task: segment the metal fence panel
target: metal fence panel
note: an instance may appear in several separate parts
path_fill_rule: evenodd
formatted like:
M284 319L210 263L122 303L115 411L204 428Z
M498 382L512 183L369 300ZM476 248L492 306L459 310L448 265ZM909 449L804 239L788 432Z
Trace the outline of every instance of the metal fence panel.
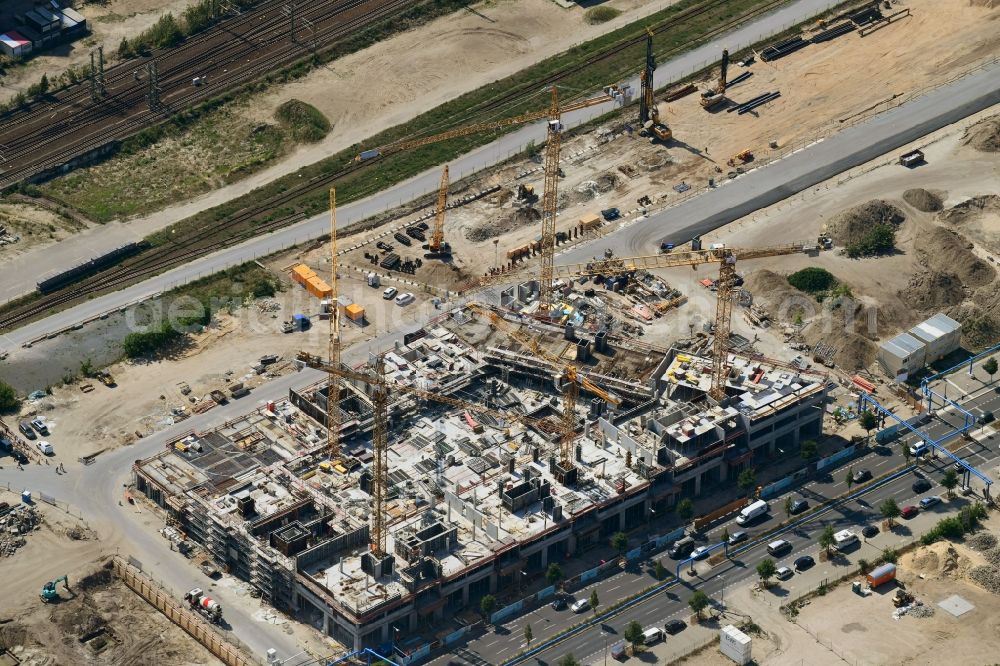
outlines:
M817 462L817 470L821 470L853 457L856 452L854 448L849 448L822 459Z
M538 600L541 601L555 594L556 590L556 586L550 586L538 591L537 596L536 594Z
M584 572L580 574L580 582L583 583L594 579L598 576L599 572L599 568L595 568Z
M643 554L643 550L641 546L640 546L626 553L626 559L630 561L640 558Z

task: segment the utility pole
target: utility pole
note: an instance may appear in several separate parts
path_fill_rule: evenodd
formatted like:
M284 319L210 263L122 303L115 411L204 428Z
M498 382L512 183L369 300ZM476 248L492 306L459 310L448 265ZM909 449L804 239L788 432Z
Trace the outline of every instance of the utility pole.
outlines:
M148 106L151 111L155 111L159 109L161 105L159 93L158 78L157 69L155 60L151 60L147 65L147 77L148 83L147 96Z

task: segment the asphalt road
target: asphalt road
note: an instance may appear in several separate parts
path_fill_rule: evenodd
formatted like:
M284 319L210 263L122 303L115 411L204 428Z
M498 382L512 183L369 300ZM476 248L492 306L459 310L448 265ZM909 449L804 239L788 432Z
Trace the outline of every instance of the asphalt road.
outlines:
M784 198L980 110L1000 103L1000 63L936 90L779 161L734 180L706 196L699 197L608 235L603 242L623 256L648 251L662 238L684 240ZM3 349L13 352L27 341L58 331L112 310L146 299L176 286L320 236L328 231L328 217L320 216L205 257L131 287L86 302L16 330L0 338ZM816 0L800 0L781 11L755 21L729 36L663 65L657 71L660 81L674 79L692 70L691 63L734 43L747 43L778 31L783 25L815 14L824 5ZM437 167L364 200L338 208L338 223L345 226L437 188L439 173ZM544 140L544 125L528 126L450 162L450 171L456 179L496 163L523 149L528 142ZM573 126L607 110L600 106L564 118L564 125ZM560 261L586 258L591 252L584 246L561 255Z
M931 462L923 471L906 474L850 502L840 502L820 511L802 525L780 536L793 544L792 551L776 560L777 565L791 567L796 557L819 550L815 541L828 524L836 530L850 528L859 532L861 526L882 522L878 507L888 497L895 499L900 507L917 503L921 497L941 493L940 480L949 464L941 460ZM767 556L765 544L758 544L713 568L706 562L696 563L696 578L682 573L682 583L602 623L611 643L619 640L626 624L634 619L645 627L660 625L673 618L685 619L691 612L687 602L694 589L700 589L717 602L724 597L724 589L757 580L756 564ZM785 494L770 500L771 512L766 519L748 528L737 526L734 519L714 527L698 545L713 545L721 541L723 531L748 530L751 542L785 520L783 508L785 497L805 498L813 508L832 498L847 494L846 469L869 469L874 479L905 466L899 441L885 446L877 446L866 456L849 462ZM502 664L523 650L524 624L531 624L535 645L590 616L574 615L570 610L556 611L545 605L526 614L432 662L435 666ZM573 599L588 598L595 588L602 605L606 607L655 585L653 563L660 558L672 573L676 563L662 552L628 570L574 592ZM584 664L604 650L604 637L596 626L543 651L525 662L546 666L571 653ZM978 429L973 431L976 440L965 443L957 454L996 480L993 468L1000 460L1000 436L988 437ZM924 431L936 440L956 430L963 420L954 410L941 410ZM992 387L979 383L962 404L995 411L1000 409L1000 394ZM933 489L917 495L911 486L919 475L932 480ZM901 439L907 447L919 439L913 434ZM863 491L866 484L855 484L851 490L854 494Z

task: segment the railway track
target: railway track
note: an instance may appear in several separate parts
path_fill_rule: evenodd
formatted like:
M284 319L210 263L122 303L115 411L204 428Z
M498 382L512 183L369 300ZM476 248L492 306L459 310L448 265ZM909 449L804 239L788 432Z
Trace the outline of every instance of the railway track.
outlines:
M5 187L115 140L123 139L192 105L217 96L309 55L310 50L291 37L289 17L284 13L285 0L263 3L257 11L226 21L194 37L181 46L147 58L131 60L108 70L105 75L108 94L98 105L90 100L89 85L86 81L58 94L52 103L38 104L0 120L0 170L0 187ZM305 35L300 28L298 36L320 47L415 5L420 0L327 0L311 3L297 12L297 17L312 22L313 32ZM157 64L161 108L150 111L147 102L146 64L153 59ZM192 78L205 76L209 83L198 88L191 84ZM132 74L138 71L140 81Z
M51 294L0 317L0 331L9 330L55 308L85 299L89 296L118 288L165 271L191 260L231 246L243 240L231 238L205 242L225 230L238 227L269 211L275 210L310 192L329 187L342 178L378 164L379 158L362 163L353 163L339 170L314 177L267 199L256 206L239 211L212 226L187 237L180 243L158 247L120 266L82 280L71 288ZM561 70L490 101L486 106L478 107L478 112L495 111L503 106L515 104L529 94L637 44L644 43L645 37L641 36L612 46L587 58L584 62ZM782 4L786 0L773 0L706 33L702 39L722 33L751 18L767 12ZM725 4L727 0L713 0L688 9L684 20L676 16L653 28L655 34L679 25L683 21ZM280 228L301 219L300 213L256 225L254 233L262 233Z

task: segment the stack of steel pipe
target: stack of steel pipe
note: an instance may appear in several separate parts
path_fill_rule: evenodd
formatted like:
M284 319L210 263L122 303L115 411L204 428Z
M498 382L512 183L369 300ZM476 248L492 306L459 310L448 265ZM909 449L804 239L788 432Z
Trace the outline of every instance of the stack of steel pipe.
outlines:
M754 73L748 71L741 74L733 79L727 83L727 88L731 87L746 80L751 77Z
M762 50L760 54L761 59L765 61L769 61L778 59L806 46L810 43L801 37L795 37L783 41Z
M769 93L737 107L737 111L738 115L741 115L750 111L751 111L760 106L776 99L781 95L780 90L772 93Z
M810 40L813 43L818 43L827 41L848 33L854 31L855 27L851 22L845 22L832 27L813 36Z
M771 92L766 92L738 105L729 107L726 112L731 112L736 111L744 107L755 103L763 99L768 97L774 93Z

